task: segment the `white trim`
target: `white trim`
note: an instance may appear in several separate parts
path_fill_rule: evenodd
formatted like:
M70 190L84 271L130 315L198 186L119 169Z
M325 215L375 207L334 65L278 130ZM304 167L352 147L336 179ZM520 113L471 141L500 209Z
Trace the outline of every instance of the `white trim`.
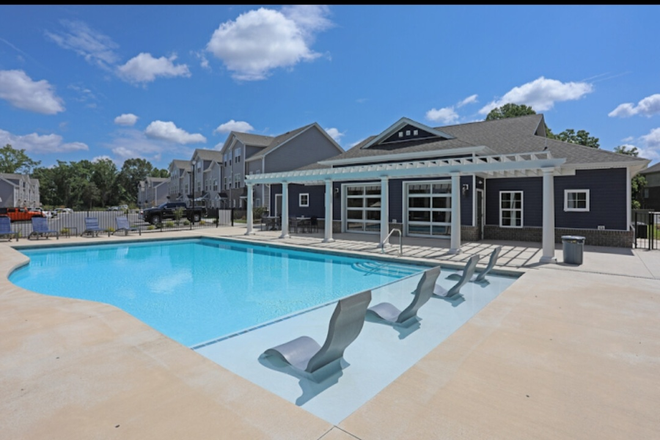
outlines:
M246 182L255 183L279 183L286 181L299 183L306 182L321 182L328 178L339 181L380 179L382 177L394 178L433 177L455 173L471 174L477 172L523 177L530 173L535 176L540 174L540 168L553 168L558 167L565 162L564 158L555 159L548 151L534 153L438 159L410 162L387 163L336 168L310 169L246 176Z
M514 228L518 229L524 227L524 192L520 190L500 190L499 193L499 227L504 228ZM502 194L506 193L513 194L520 193L520 201L521 205L520 208L508 208L507 210L520 212L520 225L503 225L502 220L503 216L502 215L503 208L502 207Z
M300 193L299 196L299 207L309 207L309 193ZM303 196L305 196L307 200L307 202L305 203L303 203Z
M394 153L383 155L360 157L344 159L328 160L319 161L318 164L331 166L338 165L345 165L365 163L372 163L382 161L402 161L429 158L436 158L446 156L451 156L459 154L480 153L491 155L496 153L488 147L484 146L475 146L473 147L466 147L441 150L434 150L417 152L401 153L400 154Z
M627 169L626 178L626 200L627 206L626 210L627 214L627 225L632 224L632 196L631 181L632 177L631 176L630 169ZM628 226L627 230L631 227Z
M382 140L387 138L407 125L410 125L427 132L433 135L447 139L455 139L455 136L449 134L404 117L400 119L371 140L366 144L359 148L366 149L381 142Z
M564 212L590 212L590 190L586 189L564 189ZM568 197L569 193L586 193L586 208L572 208L568 206Z

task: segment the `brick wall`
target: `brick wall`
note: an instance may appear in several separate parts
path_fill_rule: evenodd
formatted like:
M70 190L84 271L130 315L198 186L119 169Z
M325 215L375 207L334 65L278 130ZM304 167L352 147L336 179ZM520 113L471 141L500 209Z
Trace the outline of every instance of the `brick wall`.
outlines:
M599 230L555 228L555 243L562 243L562 236L568 235L585 237L585 244L588 245L629 248L633 248L634 238L634 231ZM534 242L542 242L542 228L535 227L517 228L501 228L497 226L490 226L486 225L484 229L484 238L491 240L523 241Z

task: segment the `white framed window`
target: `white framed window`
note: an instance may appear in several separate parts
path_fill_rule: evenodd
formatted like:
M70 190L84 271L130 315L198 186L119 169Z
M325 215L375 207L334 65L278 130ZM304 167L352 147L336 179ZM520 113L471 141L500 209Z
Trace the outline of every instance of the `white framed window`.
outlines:
M307 193L303 193L299 194L299 207L309 207L309 194Z
M521 228L523 227L523 191L500 191L500 227Z
M255 205L256 207L260 207L262 206L261 201L261 199L260 198L256 198L255 201Z
M569 212L588 212L590 209L590 194L589 190L576 190L573 189L569 190L564 190L564 211Z
M241 175L242 174L238 173L234 175L234 186L235 188L239 188L241 183Z

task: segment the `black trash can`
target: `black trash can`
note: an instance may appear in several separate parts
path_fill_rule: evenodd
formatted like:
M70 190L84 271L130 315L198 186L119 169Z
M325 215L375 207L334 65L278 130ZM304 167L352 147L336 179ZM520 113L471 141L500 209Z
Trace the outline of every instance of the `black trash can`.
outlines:
M564 263L573 264L579 265L583 263L583 256L585 237L579 236L562 236L563 250Z
M635 236L636 238L647 239L648 237L648 226L646 223L642 222L636 222L635 227Z

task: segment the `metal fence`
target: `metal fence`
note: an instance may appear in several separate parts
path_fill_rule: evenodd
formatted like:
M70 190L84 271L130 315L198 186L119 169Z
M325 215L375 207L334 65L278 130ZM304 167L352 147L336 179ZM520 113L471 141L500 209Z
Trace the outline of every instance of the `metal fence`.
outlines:
M61 212L54 216L48 216L48 225L50 230L59 232L60 237L80 236L85 230L85 217L92 217L97 218L99 227L109 234L115 233L117 226L116 218L123 216L127 218L131 227L137 234L143 234L182 230L186 230L210 228L216 228L220 226L233 226L233 217L232 209L209 209L206 215L198 222L193 223L185 219L179 221L173 220L163 220L161 224L154 225L144 222L138 210L120 211L83 211ZM13 232L18 232L20 238L29 238L33 230L31 221L12 221L11 226Z
M656 250L660 249L659 245L660 237L660 212L646 211L633 211L633 226L635 234L635 248L652 250Z

